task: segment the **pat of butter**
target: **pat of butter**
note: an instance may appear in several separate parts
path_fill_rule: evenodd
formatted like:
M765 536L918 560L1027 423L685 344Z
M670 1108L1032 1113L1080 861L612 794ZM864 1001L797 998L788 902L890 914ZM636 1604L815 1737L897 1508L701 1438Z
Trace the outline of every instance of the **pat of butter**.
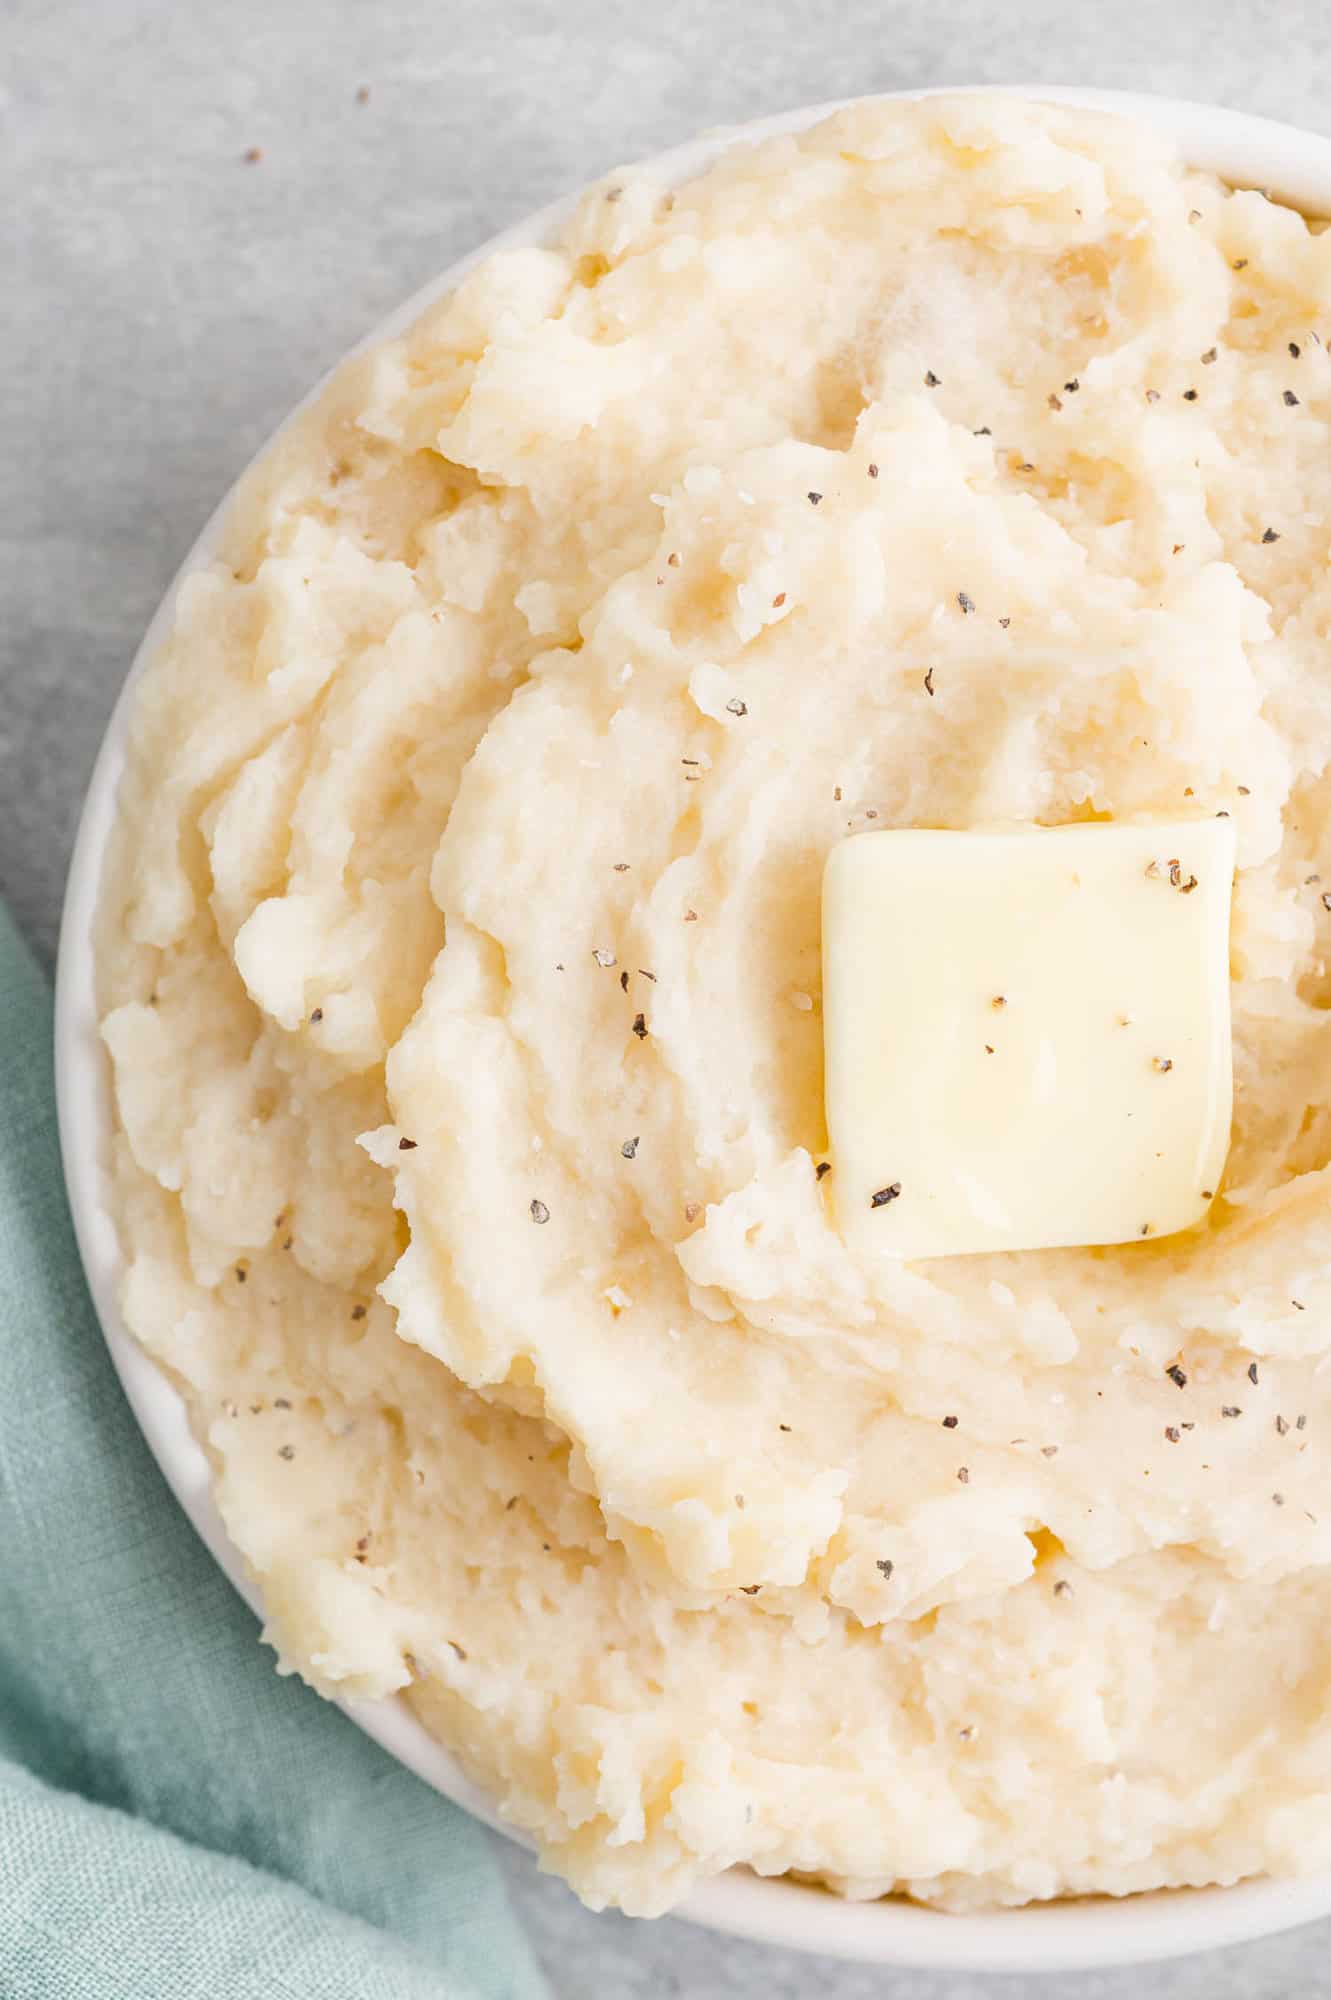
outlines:
M826 1186L842 1233L856 1250L900 1258L1126 1242L1183 1230L1202 1219L1219 1184L1230 1137L1232 1078L1228 948L1235 834L1230 818L989 831L877 830L843 840L829 855L823 886L825 1099L833 1172Z

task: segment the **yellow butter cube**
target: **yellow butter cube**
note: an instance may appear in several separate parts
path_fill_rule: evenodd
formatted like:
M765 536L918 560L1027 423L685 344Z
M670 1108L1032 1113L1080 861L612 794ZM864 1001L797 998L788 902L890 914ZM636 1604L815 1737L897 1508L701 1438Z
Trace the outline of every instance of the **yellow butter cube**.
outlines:
M827 1186L841 1232L857 1252L900 1258L1128 1242L1182 1231L1202 1219L1219 1183L1230 1138L1232 1079L1228 951L1235 834L1228 816L1177 821L972 831L896 830L850 836L830 853L823 885L825 1099L833 1172Z

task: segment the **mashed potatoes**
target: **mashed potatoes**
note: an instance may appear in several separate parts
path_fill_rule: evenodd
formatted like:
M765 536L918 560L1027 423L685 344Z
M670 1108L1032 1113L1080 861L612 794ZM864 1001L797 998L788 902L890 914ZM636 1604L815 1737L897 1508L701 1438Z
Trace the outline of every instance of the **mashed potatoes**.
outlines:
M976 98L857 108L804 135L734 150L700 181L671 190L636 171L590 195L556 245L495 254L401 339L348 366L250 478L216 559L183 586L172 641L144 678L104 902L99 994L119 1109L116 1172L131 1327L183 1386L284 1662L326 1691L407 1697L587 1900L653 1913L728 1864L815 1873L856 1897L898 1889L949 1907L1210 1881L1331 1863L1331 1501L1325 1490L1331 1411L1331 892L1331 363L1331 241L1270 200L1187 171L1146 132L1079 113ZM1241 842L1232 955L1237 1117L1226 1182L1205 1228L1159 1244L865 1267L841 1243L823 1182L818 879L831 844L869 826L1075 821L1197 809L1232 814Z

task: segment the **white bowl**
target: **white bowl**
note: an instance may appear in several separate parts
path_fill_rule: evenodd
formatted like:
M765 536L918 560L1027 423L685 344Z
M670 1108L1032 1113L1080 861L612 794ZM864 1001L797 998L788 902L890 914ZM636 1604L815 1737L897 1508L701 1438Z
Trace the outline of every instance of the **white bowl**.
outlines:
M1331 1913L1331 1876L1249 1881L1232 1886L1047 1904L971 1916L952 1916L900 1901L850 1903L811 1887L734 1870L696 1890L677 1913L699 1923L765 1942L884 1964L992 1972L1088 1968L1170 1957L1268 1934ZM146 1440L178 1500L233 1585L258 1613L261 1600L217 1514L206 1457L190 1432L183 1400L123 1325L118 1302L124 1264L107 1198L106 1172L112 1113L107 1062L97 1033L92 938L102 865L125 761L132 689L165 640L180 578L213 555L228 497L209 521L144 637L106 732L82 813L64 903L56 989L56 1065L59 1125L66 1183L83 1262L114 1365ZM1129 114L1173 136L1191 162L1237 183L1266 189L1311 213L1331 214L1331 141L1272 121L1195 103L1106 91L1009 86L1010 93ZM352 1720L425 1781L490 1825L526 1843L397 1697L342 1704ZM447 270L368 336L362 348L405 330L419 313L495 247L546 242L567 218L579 197L572 194L493 240ZM697 173L729 146L807 126L840 107L826 103L712 134L660 156L653 166L680 181ZM887 93L910 98L940 92Z

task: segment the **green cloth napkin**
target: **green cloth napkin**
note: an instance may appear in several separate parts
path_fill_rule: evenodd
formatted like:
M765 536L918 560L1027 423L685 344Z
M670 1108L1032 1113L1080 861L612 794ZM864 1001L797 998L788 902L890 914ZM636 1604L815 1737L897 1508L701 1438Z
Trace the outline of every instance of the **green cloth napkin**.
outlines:
M195 1536L143 1444L107 1356L84 1283L63 1194L53 1106L50 999L41 977L0 905L0 1994L7 2000L482 2000L538 2000L545 1988L505 1900L482 1829L391 1760L339 1713L292 1679L279 1679L250 1613Z

